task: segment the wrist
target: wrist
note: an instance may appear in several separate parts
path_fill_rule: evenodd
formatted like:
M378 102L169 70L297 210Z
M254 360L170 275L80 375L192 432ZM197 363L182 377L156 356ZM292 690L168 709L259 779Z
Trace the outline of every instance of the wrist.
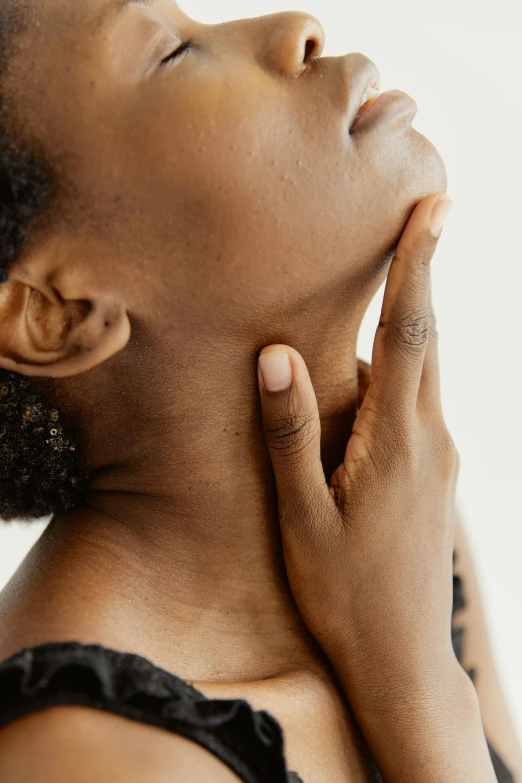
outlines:
M392 662L387 666L374 667L367 664L363 667L353 666L339 669L334 666L345 694L355 713L366 721L386 715L386 720L394 716L399 722L404 715L409 720L413 714L427 717L445 712L472 712L479 709L478 697L474 685L451 649L444 655Z
M496 780L483 728L478 697L474 685L456 658L443 661L429 668L429 673L420 678L405 678L386 689L381 680L375 689L369 682L363 694L359 693L355 700L346 694L363 735L378 765L383 778L390 783L404 783L404 770L412 770L412 775L407 779L413 782L432 783L458 780L463 782L492 783Z

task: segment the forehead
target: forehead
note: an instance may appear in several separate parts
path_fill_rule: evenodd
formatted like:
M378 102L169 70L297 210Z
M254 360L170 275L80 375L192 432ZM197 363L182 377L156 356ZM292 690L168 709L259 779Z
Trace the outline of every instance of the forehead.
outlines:
M27 8L27 15L31 20L23 32L33 29L35 33L42 24L56 26L77 21L82 23L91 35L101 31L112 23L116 23L127 9L138 6L147 7L156 7L160 10L179 10L178 4L172 0L44 0L40 3L35 3L33 0Z
M158 5L157 0L105 0L95 17L93 27L94 31L98 31L111 22L116 20L128 7L137 5L146 6ZM175 6L175 3L170 4Z
M81 55L111 34L129 10L147 6L160 14L175 12L184 16L175 0L38 0L28 0L29 4L23 10L23 22L16 31L16 44L13 48L14 57L10 57L9 74L24 81L28 74L27 66L29 61L45 70L46 66L57 65L60 69L64 63L67 70L73 62L78 62ZM25 6L25 0L15 0L15 2ZM30 78L35 78L37 74L33 68ZM19 74L17 66L22 70Z
M131 12L147 8L151 10L150 19L187 18L174 0L13 0L24 7L24 23L20 28L7 71L3 75L2 84L6 101L10 98L12 117L22 120L22 126L29 132L32 118L37 122L36 138L43 129L37 119L41 114L49 115L54 124L63 115L70 119L72 108L92 84L110 83L106 71L107 60L113 57L113 34L116 41L123 42L131 57L141 48L135 43L140 33L142 45L145 38L141 31L147 29L143 24L120 25L129 12L129 17L142 16Z

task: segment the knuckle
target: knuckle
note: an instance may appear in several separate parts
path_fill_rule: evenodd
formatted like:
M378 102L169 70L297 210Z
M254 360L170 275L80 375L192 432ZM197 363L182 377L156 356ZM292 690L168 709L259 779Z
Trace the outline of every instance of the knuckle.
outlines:
M299 453L305 449L313 439L319 435L319 424L315 417L307 414L301 415L289 415L273 419L266 424L265 431L267 441L271 449L277 454L286 458Z
M421 243L415 242L403 247L399 246L396 253L399 257L399 263L408 265L409 269L416 273L420 274L424 276L430 273L430 265L435 249L434 245L429 245L424 242Z
M439 428L437 442L437 451L441 466L445 473L451 475L460 466L460 458L455 441L445 425L443 425Z
M428 245L424 243L414 251L414 256L416 261L416 265L420 272L424 273L430 271L430 265L435 249L433 245Z
M393 320L388 322L381 318L378 326L385 329L389 339L394 345L403 351L415 352L419 349L423 350L429 338L429 320L426 312L413 311L405 314L398 320Z

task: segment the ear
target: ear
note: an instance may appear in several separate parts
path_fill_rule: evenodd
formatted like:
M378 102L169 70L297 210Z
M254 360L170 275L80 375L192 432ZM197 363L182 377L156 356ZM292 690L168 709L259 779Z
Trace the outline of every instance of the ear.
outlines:
M86 247L74 247L67 240L54 238L50 243L30 248L12 268L7 282L0 285L0 367L23 375L58 378L76 375L92 369L123 349L130 339L131 327L122 293L115 289L108 280L99 279L100 265L85 260Z

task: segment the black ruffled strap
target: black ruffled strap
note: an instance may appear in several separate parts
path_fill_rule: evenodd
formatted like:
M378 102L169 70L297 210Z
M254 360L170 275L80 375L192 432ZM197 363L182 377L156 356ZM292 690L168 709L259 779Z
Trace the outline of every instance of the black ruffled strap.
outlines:
M278 721L265 710L256 711L243 699L210 699L181 679L138 655L116 651L97 644L84 645L76 641L48 643L20 650L0 664L0 727L26 714L57 705L72 704L97 708L170 730L202 745L225 763L246 783L303 783L297 773L287 771L284 755L284 742L282 729Z

